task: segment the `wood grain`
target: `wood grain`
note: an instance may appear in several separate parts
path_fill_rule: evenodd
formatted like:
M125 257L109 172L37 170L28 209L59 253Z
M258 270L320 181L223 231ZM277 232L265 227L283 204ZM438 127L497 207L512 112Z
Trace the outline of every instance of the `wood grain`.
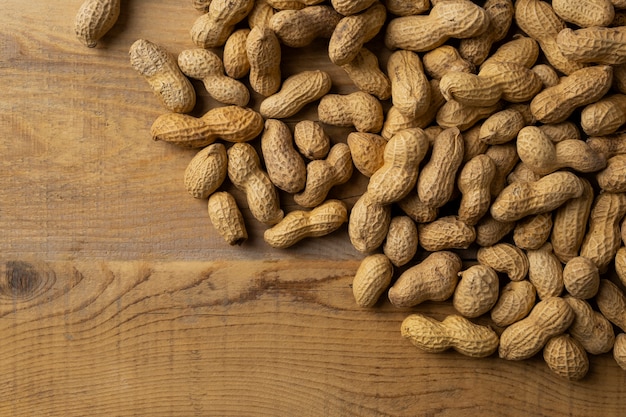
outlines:
M0 415L14 417L47 416L443 416L623 416L626 376L608 354L591 358L591 373L581 382L567 382L553 375L539 357L515 364L494 357L474 361L452 352L436 355L421 353L400 337L399 326L405 316L417 310L441 318L453 311L449 303L429 304L401 311L383 300L373 309L359 309L352 298L351 282L361 257L350 245L345 227L319 241L305 241L288 250L273 250L262 242L263 226L252 220L243 195L227 185L242 206L251 237L242 247L228 247L209 225L205 202L192 199L182 187L183 171L195 152L150 140L149 129L154 119L164 111L146 84L128 64L128 47L140 36L166 46L173 54L192 46L188 31L198 15L187 0L126 0L119 21L94 50L85 48L73 37L73 18L82 0L39 2L5 0L0 18L0 73L3 88L0 103L0 179L0 345ZM283 70L285 77L303 69L323 68L333 75L333 93L354 91L344 72L329 62L323 41L309 47L284 51ZM350 183L333 189L332 195L352 205L367 183L358 173ZM199 115L215 105L196 81L199 98L194 114ZM288 121L291 126L300 118L316 118L316 107L312 104ZM367 46L381 53L383 67L387 56L379 37ZM349 129L328 129L334 141L344 141ZM290 196L281 197L287 210L296 208ZM258 108L260 97L253 94L251 105Z

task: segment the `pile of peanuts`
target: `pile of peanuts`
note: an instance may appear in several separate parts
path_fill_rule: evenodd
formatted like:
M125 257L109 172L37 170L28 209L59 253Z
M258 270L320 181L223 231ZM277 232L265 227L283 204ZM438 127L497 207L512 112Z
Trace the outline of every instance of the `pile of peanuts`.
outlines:
M192 197L208 200L209 221L231 246L248 239L242 214L231 194L220 189L226 178L246 196L251 216L267 226L263 239L274 248L286 248L305 238L320 237L338 230L346 221L350 242L364 257L352 284L357 305L372 308L384 293L395 307L410 308L426 301L450 301L458 313L439 321L421 314L410 314L402 323L401 334L424 352L440 352L451 348L472 358L497 354L507 360L523 360L541 352L550 370L573 381L584 377L589 367L589 356L612 352L618 364L626 370L626 238L626 134L619 131L626 124L626 0L490 0L474 2L463 0L194 0L192 6L202 13L189 30L194 47L174 57L164 47L140 38L130 48L130 64L143 76L168 111L155 120L151 129L152 138L184 147L202 148L189 164L183 178ZM319 38L328 39L328 58L345 72L358 91L350 94L329 94L334 80L324 71L304 71L284 79L281 75L281 45L299 49ZM76 16L76 35L90 48L112 27L119 13L119 0L87 0ZM328 199L330 188L349 181L355 169L370 179L367 188L350 209L339 199ZM189 116L197 96L188 78L202 80L209 95L222 104L200 117ZM280 120L294 116L310 103L317 103L318 120L301 120L292 128ZM367 44L380 33L390 54L385 70ZM324 130L325 125L352 127L346 140L333 143ZM283 213L278 193L289 193L302 209ZM457 250L477 247L477 263L465 268ZM258 111L248 107L250 89L264 97ZM483 326L469 320L489 314L492 326ZM411 267L419 246L426 252L424 260ZM261 156L249 142L260 137Z

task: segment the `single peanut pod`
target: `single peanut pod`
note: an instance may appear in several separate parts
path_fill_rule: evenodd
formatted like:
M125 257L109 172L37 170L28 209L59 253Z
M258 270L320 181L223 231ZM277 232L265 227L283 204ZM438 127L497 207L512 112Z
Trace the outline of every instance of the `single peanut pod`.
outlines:
M626 334L621 333L617 335L613 349L613 356L619 366L624 370L626 370Z
M208 209L209 217L213 226L229 245L241 245L248 237L243 217L233 196L230 193L223 191L212 193L208 200Z
M586 63L591 63L607 65L618 65L626 63L626 28L625 26L611 28L601 27L592 27L575 30L568 28L562 30L558 35L556 39L557 44L561 52L564 56L577 62Z
M600 273L604 273L613 259L620 246L620 223L626 213L626 194L620 193L611 193L605 192L596 196L590 213L587 232L582 243L579 256L583 256L593 261L599 269Z
M360 91L345 95L333 94L328 94L322 97L318 106L318 116L320 122L337 126L354 126L357 131L364 132L375 133L379 132L382 128L384 117L381 103L373 96L364 92Z
M438 213L438 209L425 204L419 198L416 191L412 191L406 196L398 202L398 206L410 217L417 223L428 223L434 221L437 217Z
M560 142L564 140L573 139L581 140L582 138L578 126L571 122L567 121L565 122L550 124L546 124L539 126L539 128L543 134L547 136L552 142L556 143Z
M385 36L385 44L389 50L402 49L418 52L428 51L442 45L450 38L469 38L477 36L485 32L489 25L489 17L484 9L466 0L438 1L432 8L429 15L406 16L393 19L389 22Z
M266 0L256 0L252 9L248 14L247 18L247 22L250 29L257 27L269 27L271 19L276 12L275 8Z
M302 155L309 159L322 159L326 157L330 149L330 139L319 123L308 120L302 120L295 125L294 130L294 140L296 146Z
M553 221L551 212L547 212L529 216L518 221L515 226L513 232L513 240L516 246L525 250L537 250L543 246L548 240L552 231Z
M458 214L459 219L469 225L474 225L488 212L491 201L490 187L496 172L494 161L486 155L477 155L465 164L458 175L457 182L457 186L462 195L459 205Z
M508 326L526 317L532 309L535 304L536 298L536 292L534 286L526 279L521 281L513 281L506 284L500 292L499 299L491 310L490 315L491 319L497 326L504 327Z
M626 247L622 246L618 250L615 256L614 263L615 269L617 276L622 284L622 285L626 286Z
M563 266L553 253L551 244L547 243L537 250L528 250L527 255L529 263L529 269L528 274L529 280L536 289L538 297L542 300L551 297L559 296L562 292L564 287L563 276Z
M458 50L452 46L448 45L443 45L424 54L422 61L424 70L428 76L434 79L440 80L445 73L452 71L457 71L469 73L476 73L476 66L461 56Z
M496 271L504 273L508 276L511 281L520 281L527 277L529 266L529 260L522 250L515 246L508 243L499 243L492 246L479 248L477 255L477 260L482 264L490 267Z
M273 184L280 189L292 194L301 191L305 186L307 170L303 160L293 146L293 140L291 132L286 124L278 120L272 119L268 119L265 123L265 130L261 137L261 148L268 175Z
M438 135L432 150L430 159L422 169L417 179L417 190L420 200L426 204L436 208L440 207L450 200L454 189L456 174L462 162L463 154L463 147L464 143L459 129L455 128L448 128Z
M441 322L420 314L412 314L403 321L401 329L402 336L410 340L413 345L422 350L435 353L441 352L451 348L464 355L471 357L487 357L494 353L498 346L498 336L490 327L478 325L458 315L449 315Z
M191 2L193 7L198 11L204 13L208 12L209 6L212 0L192 0Z
M269 21L269 26L275 33L281 43L289 47L298 48L306 46L312 43L316 38L330 38L335 28L342 16L331 7L326 5L316 5L297 10L285 10L279 11L273 15Z
M504 330L500 337L499 356L507 360L522 360L530 358L540 351L550 338L563 333L573 321L575 316L573 311L563 299L558 297L549 297L537 303L526 318L512 324Z
M601 279L600 286L595 298L600 312L611 322L622 330L626 329L626 296L620 288L615 284L607 279Z
M626 155L617 155L608 159L606 168L596 174L596 178L601 189L607 192L613 192L615 193L626 192Z
M458 273L461 278L456 287L453 297L453 306L461 315L467 318L473 318L478 317L486 313L494 306L498 299L499 291L499 281L497 273L487 265L476 264L463 271Z
M413 220L407 216L394 216L391 220L385 241L383 245L383 252L389 259L394 266L400 267L412 260L416 253L418 245L418 233L417 228Z
M182 72L188 77L201 80L210 96L221 103L244 106L248 103L250 96L248 89L244 84L224 74L224 67L220 58L214 53L208 50L198 48L194 49L183 50L178 57L178 64Z
M120 0L85 0L78 10L75 18L74 27L75 33L80 42L90 48L94 48L99 40L115 25L120 13Z
M458 281L458 274L461 270L462 264L460 257L455 253L447 251L439 251L429 255L420 263L408 269L400 275L388 292L388 298L395 307L411 307L426 301L445 301L453 295Z
M275 93L280 89L281 81L281 72L280 68L281 56L281 49L279 41L275 34L270 28L266 27L257 26L250 31L246 40L246 49L248 60L250 65L249 82L253 90L262 95L267 97Z
M335 231L343 224L347 221L348 217L347 209L344 203L338 200L329 200L309 211L297 210L289 213L279 222L264 232L264 241L274 248L286 248L291 246L305 238L312 237L319 237L327 235Z
M366 9L372 5L376 0L331 0L332 7L340 14L346 16L352 15L360 12Z
M495 145L491 145L484 153L493 160L496 168L496 173L491 184L491 194L494 198L498 196L506 186L506 177L514 168L517 164L519 160L517 153L515 143L504 143L506 144Z
M196 95L193 86L181 71L174 57L164 48L147 40L139 39L131 45L129 52L131 66L145 78L154 93L168 110L178 113L188 113L194 108L196 101Z
M388 204L399 201L408 194L411 189L415 187L418 176L418 168L420 163L425 156L429 148L429 143L422 129L405 129L392 137L386 145L383 156L384 162L383 166L372 174L367 189L368 193L373 200L380 204Z
M580 178L583 185L583 192L581 196L568 201L555 211L551 236L551 241L554 252L561 262L566 263L573 258L577 257L584 238L592 204L594 200L594 191L590 183L586 179Z
M508 234L512 231L515 226L515 222L503 222L493 219L488 212L475 226L476 237L475 241L478 246L492 246L499 242Z
M386 10L383 4L377 1L368 8L360 13L344 17L338 22L330 39L328 49L330 60L337 65L343 65L353 60L357 55L364 44L376 36L384 24L386 17Z
M246 48L246 41L251 29L243 28L233 32L226 41L223 50L223 62L225 73L230 77L237 79L241 78L248 74L250 69L250 64L248 60Z
M370 307L374 306L380 297L389 287L393 273L393 267L388 257L382 254L374 254L364 258L358 268L352 283L352 287L353 295L357 304L362 307Z
M387 71L391 84L391 94L393 106L407 118L415 118L425 113L430 102L430 84L426 76L420 59L418 55L409 51L404 50L392 53L388 60Z
M580 342L586 351L591 354L598 355L604 353L609 352L613 346L615 340L615 336L612 324L600 312L594 311L587 301L567 295L564 298L574 312L575 316L574 320L568 330L571 336Z
M552 6L556 14L565 21L581 27L602 26L608 26L613 20L615 14L613 4L608 0L586 0L584 1L552 0Z
M381 136L373 133L351 132L347 138L347 143L350 149L353 162L358 171L367 177L370 177L384 165L384 154L385 148L388 142Z
M317 70L313 71L304 71L291 76L284 81L280 90L276 93L264 99L261 103L259 111L265 118L270 118L281 119L290 117L296 114L306 105L319 99L330 91L332 81L330 76L327 72Z
M500 193L490 208L491 215L494 219L504 221L515 221L529 215L549 212L559 207L569 199L580 197L583 191L583 184L576 175L566 171L559 171L548 175L535 182L523 182L510 184Z
M236 143L227 150L228 158L228 176L232 183L241 191L245 193L252 216L262 223L269 225L276 224L283 218L284 214L279 205L278 193L266 173L261 169L259 157L253 147L247 143Z
M310 6L316 5L322 2L324 0L266 0L274 9L281 10L299 10L304 8Z
M437 124L445 128L456 127L461 131L467 130L473 126L479 121L488 117L500 109L500 103L485 107L479 106L470 106L462 104L455 100L451 100L445 102L439 109L436 114L436 120Z
M567 334L563 334L549 339L544 348L543 353L543 357L550 370L551 370L559 376L572 381L580 380L586 375L589 369L589 360L584 348L578 341Z
M589 137L586 142L590 147L597 152L605 155L607 159L620 154L626 154L626 133L615 133L615 134L598 137Z
M212 0L208 12L197 18L193 24L190 31L192 41L197 46L201 48L210 48L223 46L229 36L234 30L235 25L244 19L252 9L254 4L254 0Z
M569 117L576 108L595 102L606 94L612 83L612 66L601 65L581 69L562 79L560 83L552 87L546 88L534 97L530 104L533 115L542 123L556 123L564 121Z
M506 42L500 46L482 63L481 67L489 65L494 62L514 63L529 68L533 67L539 56L540 49L536 40L530 37L518 35L514 35L512 40Z
M349 180L352 174L353 168L349 147L344 143L337 143L331 149L325 160L315 160L309 163L306 168L306 183L303 191L294 195L294 201L301 206L306 207L315 207L322 203L326 198L331 188L337 185L343 184Z
M227 175L227 164L228 160L225 147L219 143L214 143L199 151L192 159L185 170L184 179L185 188L194 198L203 199L207 198L220 187Z
M626 123L626 94L615 94L606 97L586 106L581 113L581 126L584 132L590 136L602 136L611 134L615 132Z
M399 16L408 16L421 14L426 12L431 9L430 0L412 0L408 1L404 0L387 0L385 3L388 12L394 15Z
M391 83L387 75L383 73L379 67L378 59L375 54L363 47L352 61L341 66L358 89L374 96L381 100L388 100L391 96Z
M229 142L246 142L255 138L263 131L263 119L260 114L249 108L234 106L225 106L212 109L199 118L184 114L172 113L167 113L158 117L151 126L151 134L154 141L162 140L183 147L189 147L194 148L207 146L219 138Z
M481 141L479 137L481 128L482 128L482 123L480 123L463 132L464 149L464 153L463 162L466 163L470 160L479 155L485 154L489 147L485 142Z
M515 109L511 109L509 108L495 113L490 116L482 123L479 134L479 139L485 143L491 145L507 143L516 138L518 133L526 124L523 115Z
M420 239L420 244L426 251L438 251L450 249L466 249L474 242L476 235L474 227L467 224L461 221L455 216L445 216L437 219L432 222L418 225L418 232Z
M560 82L560 78L558 74L555 69L551 66L547 64L539 64L532 67L531 70L538 76L542 83L545 88L555 86Z
M355 249L363 253L368 253L372 252L381 246L388 232L389 225L391 220L391 205L381 205L373 201L366 191L356 202L351 210L348 225L348 232L350 240Z
M568 261L563 269L563 283L568 293L575 297L582 299L588 299L594 297L598 290L600 281L600 277L598 269L592 261L583 257L579 256L573 258Z

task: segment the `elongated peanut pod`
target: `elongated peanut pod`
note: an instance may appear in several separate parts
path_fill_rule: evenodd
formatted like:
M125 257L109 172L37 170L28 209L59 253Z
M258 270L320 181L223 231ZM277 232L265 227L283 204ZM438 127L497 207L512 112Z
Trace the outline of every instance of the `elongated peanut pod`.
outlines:
M75 20L74 29L77 37L86 47L94 48L99 40L115 25L120 13L120 0L86 0L81 6L78 11Z
M209 197L208 204L208 211L211 222L215 228L228 244L233 245L241 245L248 237L243 217L233 196L227 192L222 191L214 193Z
M261 114L266 118L283 119L294 115L301 110L304 106L317 100L329 92L332 83L330 75L326 72L318 70L313 71L304 71L291 76L284 81L280 90L262 101L259 110Z
M393 273L393 267L389 259L384 254L375 254L364 258L359 267L353 280L352 289L355 300L360 307L372 307L387 289L391 281Z

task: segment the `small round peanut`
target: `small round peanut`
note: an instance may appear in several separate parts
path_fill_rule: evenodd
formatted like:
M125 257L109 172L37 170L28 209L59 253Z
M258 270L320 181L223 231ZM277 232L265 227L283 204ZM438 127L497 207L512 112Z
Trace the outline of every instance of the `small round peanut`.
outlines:
M394 216L391 220L385 241L383 245L383 252L395 266L399 267L405 265L415 256L418 245L418 233L417 228L413 220L407 216Z
M463 271L459 272L460 280L457 285L454 293L452 302L455 309L463 316L467 318L474 318L486 313L494 306L498 299L499 291L499 281L497 273L487 265L476 264Z
M538 297L542 300L547 298L559 296L562 292L564 287L563 272L563 266L553 253L551 244L547 243L537 250L528 250L527 255L529 263L528 277L530 281L536 289Z
M308 120L302 120L295 125L294 130L294 140L296 146L302 155L311 160L318 159L322 159L326 157L330 149L330 139L319 123Z
M297 210L289 213L279 222L264 232L264 239L271 247L278 248L286 248L291 246L305 238L325 236L333 232L346 222L348 217L347 209L344 203L338 200L329 200L309 211Z
M368 253L372 252L381 246L388 232L389 225L391 220L391 206L379 204L373 201L367 192L364 192L354 205L350 213L348 225L348 234L353 247L360 252L364 253Z
M521 281L513 281L506 284L500 292L499 299L491 310L490 315L491 319L497 326L504 327L508 326L526 317L532 309L535 304L536 298L536 291L533 285L526 279Z
M329 94L322 97L318 106L318 116L320 122L337 126L354 126L356 130L361 132L378 133L382 129L384 118L382 105L375 97L362 91L358 91L347 95Z
M375 54L363 47L352 61L341 66L348 76L358 89L374 96L381 100L388 100L391 96L391 83L387 75L380 70L378 59Z
M420 244L426 251L437 251L449 249L466 249L474 242L476 235L474 227L467 224L461 221L455 216L443 216L429 223L418 225L418 231L420 239Z
M459 174L457 180L457 186L462 195L459 205L458 214L459 219L469 225L474 225L488 212L491 201L490 187L496 172L495 164L491 158L483 154L473 158L464 165Z
M99 40L115 25L120 13L120 0L85 0L80 7L76 15L74 25L75 34L81 43L90 48L94 48Z
M589 360L584 348L578 341L567 334L563 334L549 339L544 348L543 353L543 357L550 370L551 370L559 376L572 381L580 380L586 375L589 369Z
M246 41L251 29L243 28L233 32L226 41L223 50L223 63L225 73L230 77L237 79L241 78L248 74L250 70L250 64L248 60L246 48Z
M608 159L607 162L606 168L596 174L596 178L601 189L607 192L619 193L626 192L626 154L624 155L616 155Z
M553 225L552 212L547 212L534 215L528 216L518 221L513 230L513 240L516 246L525 250L537 250L540 248L547 242L550 237Z
M389 287L393 273L393 267L388 257L382 254L374 254L364 258L358 268L352 283L352 287L353 295L357 304L362 307L370 307L374 306L381 296Z
M342 16L331 7L326 5L316 5L297 10L283 10L276 13L272 16L269 22L269 26L275 33L281 43L287 46L295 48L303 47L308 45L318 38L330 38L335 28Z
M210 48L223 46L229 36L234 30L235 25L246 17L254 6L254 0L212 0L209 6L208 12L197 18L191 28L190 32L193 43L200 48Z
M280 89L281 81L281 71L280 67L281 57L281 47L278 39L272 30L267 27L257 26L250 31L246 40L246 49L248 60L250 67L249 82L253 90L262 95L267 97L275 93Z
M599 287L600 279L600 275L598 269L592 261L583 257L579 256L571 259L567 262L563 270L563 281L565 288L570 295L582 299L589 299L596 295Z
M551 66L547 64L539 64L532 67L532 70L539 78L541 80L544 87L551 87L556 85L560 82L560 78L558 74L555 69Z
M482 264L490 267L499 272L506 273L511 281L520 281L527 277L529 266L529 262L527 257L521 249L509 243L499 243L492 246L482 247L477 251L477 260Z
M626 94L614 94L605 97L592 104L587 105L581 112L581 126L584 132L590 136L602 136L614 133L622 126L626 123Z
M256 27L269 27L271 19L277 10L283 10L279 8L275 9L271 3L267 0L256 0L253 7L249 13L247 17L247 22L250 30ZM303 7L294 8L299 9ZM296 3L299 5L301 3Z
M353 162L358 171L367 177L371 177L374 173L382 167L384 163L384 151L388 142L381 136L373 133L351 132L346 139L352 156Z
M241 245L248 237L243 217L233 196L230 193L223 191L212 193L208 200L208 209L209 217L213 226L229 245Z
M580 27L601 26L608 26L613 20L615 14L613 4L608 0L587 0L583 1L579 0L552 0L552 6L556 14L565 21L576 25Z
M626 329L626 296L620 288L615 284L607 279L601 279L599 289L595 299L598 307L600 311L607 319L618 327L623 331Z
M319 99L330 91L332 81L330 75L326 72L318 70L300 72L289 77L284 81L279 91L271 95L263 100L260 105L259 112L266 118L282 119L290 117L296 114L306 105Z
M268 119L265 123L265 128L261 138L261 149L268 175L273 184L280 189L292 194L301 191L305 186L307 173L305 163L293 146L293 140L291 132L286 124L278 120L272 119Z
M613 346L615 339L613 327L609 320L600 313L592 309L591 305L587 301L567 295L564 298L574 312L575 318L568 330L569 334L574 338L579 341L588 353L596 355L609 352Z
M391 95L393 106L407 118L415 118L422 115L427 111L431 98L430 84L424 72L422 63L418 55L410 51L403 50L392 53L388 59L387 70L391 84Z
M208 146L197 153L190 162L187 167L184 174L184 183L187 190L194 198L203 199L207 198L220 187L227 175L227 162L228 160L225 147L220 143L215 143Z

